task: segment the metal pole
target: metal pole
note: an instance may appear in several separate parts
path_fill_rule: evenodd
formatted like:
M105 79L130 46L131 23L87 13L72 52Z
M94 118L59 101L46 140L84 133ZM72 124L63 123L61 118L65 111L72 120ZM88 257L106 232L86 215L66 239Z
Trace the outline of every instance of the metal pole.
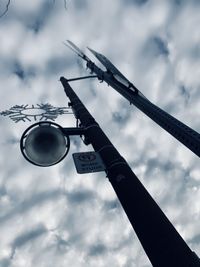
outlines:
M85 134L88 140L93 147L95 151L99 152L106 167L106 174L117 195L120 202L129 219L131 224L135 231L148 257L154 267L195 267L200 266L199 260L195 253L191 251L185 242L151 196L133 172L125 160L115 148L86 108L70 86L67 80L62 76L60 80L64 88L66 94L71 101L70 105L71 105L76 117L81 122L81 127L85 127Z
M128 87L116 80L112 73L103 71L92 62L88 60L87 66L90 70L96 74L100 80L105 81L113 88L125 98L132 104L134 105L164 129L178 140L198 156L200 157L200 134L192 129L160 108L152 103L145 97L141 94L139 90L132 84Z

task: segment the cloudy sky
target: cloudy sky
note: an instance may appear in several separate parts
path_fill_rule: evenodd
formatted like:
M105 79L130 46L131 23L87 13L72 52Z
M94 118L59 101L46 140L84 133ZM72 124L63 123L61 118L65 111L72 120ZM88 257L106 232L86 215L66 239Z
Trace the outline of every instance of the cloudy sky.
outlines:
M91 59L96 60L85 48L88 46L105 55L154 103L199 132L200 100L200 2L196 0L159 0L69 0L65 2L61 0L36 0L32 1L18 0L11 0L8 12L0 20L0 77L1 81L0 100L0 111L6 110L17 104L25 104L50 103L55 106L65 106L68 101L59 80L61 75L69 78L88 74L81 60L61 43L68 38L82 48ZM72 159L72 153L92 150L91 146L87 148L78 137L71 138L71 149L67 158L57 165L49 168L36 167L25 161L19 150L19 141L22 133L32 122L21 122L17 124L5 117L0 117L1 143L0 165L1 169L0 182L0 267L30 267L34 266L51 267L57 266L92 267L150 267L151 265L125 215L108 180L103 172L95 174L77 174ZM195 253L200 254L200 176L199 158L182 145L108 86L93 80L86 80L72 83L74 89L116 147L128 162L133 170ZM76 125L72 115L66 115L58 118L56 122L66 127ZM7 0L2 0L0 4L1 15L6 10Z

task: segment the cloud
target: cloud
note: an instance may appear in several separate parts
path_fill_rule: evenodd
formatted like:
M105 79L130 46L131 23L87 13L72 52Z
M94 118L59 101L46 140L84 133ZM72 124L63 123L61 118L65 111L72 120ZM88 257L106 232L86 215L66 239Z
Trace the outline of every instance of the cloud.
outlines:
M13 250L11 258L13 258L16 249L25 245L30 242L33 242L34 239L38 238L46 232L46 228L42 224L34 227L34 228L23 233L22 233L13 240L12 246L12 250Z
M169 51L167 47L167 45L160 37L156 36L155 37L151 37L150 40L147 41L147 46L145 50L148 52L146 53L151 53L156 57L162 55L167 57L169 55Z
M96 244L89 249L89 253L88 253L90 257L98 256L103 257L103 256L108 250L108 249L105 245L101 244Z
M30 198L18 203L18 205L13 208L8 212L5 213L5 215L1 215L0 218L0 223L3 223L8 220L13 219L16 215L27 212L28 211L32 208L46 201L51 200L53 201L53 199L58 197L60 194L60 192L56 191L52 191L48 192L43 192L31 197Z
M67 39L74 41L93 61L98 62L85 50L88 46L104 54L135 84L148 99L193 128L200 132L199 119L200 112L199 105L199 53L199 1L141 1L103 0L97 4L96 1L68 1L66 11L63 1L30 1L19 0L12 2L8 13L1 19L0 28L2 39L0 45L1 110L5 110L16 104L36 104L42 102L64 107L68 102L59 80L60 76L73 77L88 75L83 62L61 43ZM127 267L132 266L147 267L151 266L109 182L104 173L78 175L73 164L72 153L92 150L92 146L85 146L79 137L71 137L71 149L67 157L56 166L44 169L29 164L20 154L19 143L22 132L31 124L15 124L6 117L1 117L0 192L1 226L0 265L4 267L11 266L57 266L61 267L68 266L106 266ZM200 211L199 206L200 191L199 182L199 159L141 112L104 83L100 84L94 79L70 83L75 91L119 151L126 159L135 173L193 250L198 254L200 249L199 230ZM57 122L66 127L75 126L75 121L72 115L67 115L58 118Z
M141 6L147 3L149 1L147 0L135 0L131 1L129 0L125 0L125 4L130 4L130 5L134 4L140 6Z

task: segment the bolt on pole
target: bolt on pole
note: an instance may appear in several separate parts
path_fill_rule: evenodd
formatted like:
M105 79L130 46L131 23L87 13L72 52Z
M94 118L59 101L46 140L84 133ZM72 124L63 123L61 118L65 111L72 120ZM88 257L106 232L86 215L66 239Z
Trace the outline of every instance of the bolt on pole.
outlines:
M125 160L116 149L95 120L72 89L66 78L61 77L60 80L64 88L66 95L70 99L72 108L74 112L76 119L80 121L80 126L85 129L85 135L88 144L90 143L93 147L95 151L99 153L106 167L106 174L120 202L148 257L154 267L195 267L200 266L200 261L196 254L191 250L151 196L133 172Z

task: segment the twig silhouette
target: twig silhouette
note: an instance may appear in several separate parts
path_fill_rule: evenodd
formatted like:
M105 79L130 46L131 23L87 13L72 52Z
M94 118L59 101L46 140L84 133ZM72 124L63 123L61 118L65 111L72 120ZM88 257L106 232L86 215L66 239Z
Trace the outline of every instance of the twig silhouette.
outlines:
M11 0L8 0L5 11L0 15L0 18L2 18L8 11Z
M64 0L64 6L67 11L67 0Z
M8 12L10 4L11 4L11 0L8 0L7 4L6 5L5 11L1 14L0 13L0 18L1 18ZM64 7L67 11L67 0L64 0ZM57 0L53 0L53 4L55 4L55 1Z

